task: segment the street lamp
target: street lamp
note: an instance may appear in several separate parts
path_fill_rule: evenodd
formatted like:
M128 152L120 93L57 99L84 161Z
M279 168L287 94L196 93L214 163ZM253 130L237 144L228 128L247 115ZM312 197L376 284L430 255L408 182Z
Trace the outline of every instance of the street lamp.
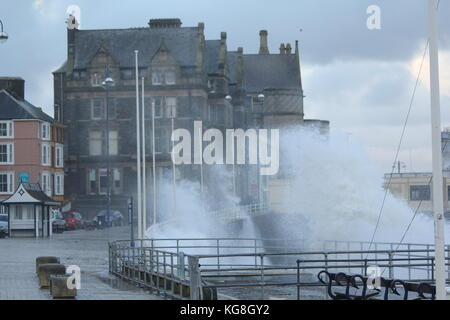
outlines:
M0 34L0 43L2 43L6 42L8 38L8 34L5 32L4 32L3 28L3 24L1 20L0 21L0 25L1 29Z
M251 111L253 114L253 119L256 129L260 129L263 125L261 120L263 120L263 111L261 107L256 110L255 111L254 104L255 101L259 103L264 104L265 98L265 96L262 92L255 97L254 95L248 95L246 96L250 99L251 107ZM263 188L263 184L264 182L262 178L261 173L260 161L258 161L257 175L258 175L257 179L258 185L258 199L260 204L264 202L265 202Z
M236 196L236 189L235 172L235 156L234 143L233 146L233 155L232 172L232 184L233 194L235 198ZM230 95L227 95L225 98L225 100L229 103L231 103L233 99L232 98Z
M109 136L109 93L110 87L114 85L114 80L110 77L109 72L109 68L110 67L106 66L105 76L105 80L102 82L102 86L105 90L106 100L106 144L107 166L107 206L106 221L106 225L109 226L110 220L111 198L111 189L110 172L111 170L110 165Z

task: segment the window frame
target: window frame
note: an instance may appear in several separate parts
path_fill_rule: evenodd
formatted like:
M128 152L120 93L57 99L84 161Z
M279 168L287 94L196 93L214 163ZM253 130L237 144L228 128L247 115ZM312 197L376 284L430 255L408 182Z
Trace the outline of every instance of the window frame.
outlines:
M103 154L103 132L99 130L92 130L90 131L89 132L88 140L89 142L89 156L102 156ZM94 153L92 151L93 145L91 145L95 142L100 144L99 151L100 152ZM91 136L95 133L100 133L99 136L100 137L95 137Z
M0 135L0 139L10 139L14 138L14 122L11 120L3 120L1 121L0 122L0 126L4 124L6 124L6 129L7 135L3 136L4 135ZM0 133L2 129L0 127Z
M164 72L164 81L166 85L176 85L177 81L176 72L172 70L168 70ZM173 76L173 81L168 82L168 74L174 75Z
M50 143L42 143L41 146L41 165L44 166L50 167L51 165L51 147ZM44 150L45 148L47 151L46 153ZM45 160L46 158L47 162L43 161ZM45 159L44 158L45 155Z
M64 166L64 150L63 145L60 144L56 144L55 149L55 167L58 168L63 168ZM58 150L59 152L59 158L58 155ZM60 162L59 164L57 163Z
M7 187L7 191L1 191L1 188L0 191L0 195L12 194L14 191L15 173L12 171L2 171L1 173L0 171L0 175L6 175L7 177L6 185Z
M159 86L164 84L163 75L164 74L160 71L152 71L152 85L156 85ZM158 80L158 82L156 81L154 80Z
M104 104L104 100L102 99L91 99L91 120L104 120L105 118L106 109ZM99 107L101 108L101 113L100 117L96 116L94 110ZM96 106L97 101L100 105L98 106Z
M54 191L55 195L61 196L64 195L64 174L62 173L55 173L54 176ZM58 183L58 182L58 177L60 181L60 183Z
M119 155L119 134L118 130L110 130L109 133L109 141L108 139L109 145L109 156L115 156ZM114 154L113 152L112 154L112 150L115 150ZM114 148L111 147L114 146ZM115 133L115 138L114 136Z
M5 162L1 162L0 160L0 165L14 165L14 143L12 142L3 142L5 143L0 143L0 146L6 146L6 153L7 161Z
M41 140L48 141L52 140L51 139L51 128L49 123L45 122L44 122L42 123L41 124ZM48 134L45 134L46 133Z
M41 184L40 184L42 191L50 197L52 196L51 176L51 173L47 171L43 171L42 173L41 171ZM44 186L44 177L47 177L47 179L45 179L46 184Z
M430 185L410 185L410 201L431 201L432 197L431 193L431 189ZM427 197L415 196L418 195L422 195L424 194L428 196ZM417 190L418 188L423 189L421 190ZM416 188L416 190L412 190L415 188Z
M164 106L166 118L171 119L175 119L177 116L177 111L178 101L177 97L165 97L164 102ZM169 105L167 101L172 100L172 98L175 103L171 105Z

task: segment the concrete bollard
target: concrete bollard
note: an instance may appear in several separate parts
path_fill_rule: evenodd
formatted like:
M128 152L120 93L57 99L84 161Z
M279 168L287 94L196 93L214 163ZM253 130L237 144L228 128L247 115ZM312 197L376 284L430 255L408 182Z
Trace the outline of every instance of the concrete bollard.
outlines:
M67 284L70 278L70 275L65 274L63 275L51 275L50 278L50 293L53 298L60 299L68 299L68 298L72 299L76 297L77 295L77 290L76 288L70 289Z
M41 264L38 271L39 285L43 288L48 288L50 285L50 276L53 275L63 275L66 273L66 269L64 265L55 263L51 263L47 264Z
M37 274L39 270L39 266L42 264L55 263L59 264L60 263L60 259L58 257L48 256L43 256L41 257L37 257L36 260L36 272Z

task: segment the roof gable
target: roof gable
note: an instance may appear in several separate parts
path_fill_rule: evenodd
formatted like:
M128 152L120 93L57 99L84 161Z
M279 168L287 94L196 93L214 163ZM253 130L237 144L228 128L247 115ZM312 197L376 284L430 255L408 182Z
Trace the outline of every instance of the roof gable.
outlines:
M134 67L134 51L138 49L140 58L139 63L139 67L147 67L150 63L151 59L160 48L161 41L164 37L164 42L167 48L182 67L196 66L196 55L198 36L198 28L194 27L189 28L182 28L154 29L148 28L126 29L102 30L74 30L75 36L74 69L85 69L97 52L101 45L107 50L113 59L123 68L130 68Z
M43 192L38 184L29 184L21 183L14 194L7 199L2 202L2 204L35 204L54 205L58 205L58 202L54 201L50 198Z
M2 89L4 90L0 90L0 119L6 119L10 120L15 119L35 119L53 123L55 122L53 118L48 115L39 108L36 107L27 101L25 100L17 99L6 90Z

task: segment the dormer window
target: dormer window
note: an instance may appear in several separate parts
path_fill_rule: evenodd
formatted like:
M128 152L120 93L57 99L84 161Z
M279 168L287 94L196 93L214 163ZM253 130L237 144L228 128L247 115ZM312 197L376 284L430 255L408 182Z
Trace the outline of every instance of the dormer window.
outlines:
M123 80L129 80L133 79L133 70L131 69L125 69L121 70L121 76Z
M165 83L168 85L174 85L176 82L176 76L174 71L167 71L165 74Z
M154 71L153 73L152 71L152 84L155 85L161 85L163 83L162 74L162 73L158 71Z
M94 88L95 87L101 86L102 82L102 78L100 74L96 73L95 73L91 75L91 84Z

